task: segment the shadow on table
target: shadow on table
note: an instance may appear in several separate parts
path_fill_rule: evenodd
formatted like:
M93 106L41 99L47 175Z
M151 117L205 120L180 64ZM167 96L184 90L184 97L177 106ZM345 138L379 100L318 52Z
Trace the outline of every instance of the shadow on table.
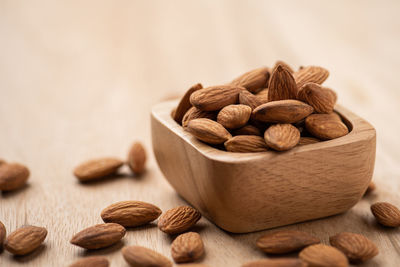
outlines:
M22 256L18 256L16 255L12 256L13 260L14 260L21 263L29 262L40 256L42 254L43 254L46 249L47 248L45 244L42 244L41 246L32 252L26 255Z

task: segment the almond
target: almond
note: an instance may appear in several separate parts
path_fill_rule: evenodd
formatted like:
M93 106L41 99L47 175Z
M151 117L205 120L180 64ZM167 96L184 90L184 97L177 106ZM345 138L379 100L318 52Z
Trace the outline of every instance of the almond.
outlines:
M366 237L360 234L350 233L346 232L342 232L329 238L330 244L338 249L344 253L351 262L357 263L366 261L378 255L379 251L375 244L370 240Z
M231 129L236 129L241 127L245 125L248 121L250 117L252 110L249 106L240 104L236 104L238 105L229 105L223 108L218 114L217 118L217 122L219 123L226 128Z
M88 249L97 249L107 247L112 245L116 243L121 240L124 236L126 232L125 228L119 224L113 223L107 223L103 224L98 224L85 229L79 232L71 239L70 243L83 248Z
M309 266L306 263L299 259L293 258L281 258L277 259L263 259L246 263L241 266L243 267L305 267Z
M256 127L252 125L248 124L238 129L235 129L233 132L234 135L249 135L262 136L262 134L260 130Z
M296 83L292 75L289 70L280 65L278 65L273 72L269 83L268 96L268 100L273 101L289 99L296 99L297 95L297 88Z
M171 249L171 253L172 257L176 263L192 262L197 260L204 255L204 246L201 238L199 234L194 232L189 232L180 235L172 242Z
M6 162L5 160L1 159L0 160L0 165L7 163Z
M349 266L348 261L345 255L339 250L331 246L321 244L311 245L311 246L307 247L300 252L299 257L310 266L327 267L345 267Z
M113 204L104 209L101 213L101 217L105 223L116 223L121 225L125 227L134 227L143 225L153 221L159 217L162 212L158 207L149 203L144 202L140 201L122 201Z
M233 137L224 143L226 150L232 152L240 152L244 153L253 152L263 152L268 150L268 148L265 142L264 138L260 137L261 136L249 135L241 135Z
M231 82L231 85L240 86L245 88L249 91L252 92L256 92L263 88L267 87L269 78L270 78L270 72L269 68L265 67L260 67L262 68L255 69L245 73L240 76Z
M3 191L10 191L18 189L23 187L26 183L28 179L30 174L29 170L26 166L16 163L4 163L0 165L0 190Z
M185 127L186 127L189 121L194 119L203 118L211 119L212 120L216 120L217 114L216 112L203 111L194 107L192 107L187 111L182 120L182 126Z
M125 260L133 267L172 267L172 263L169 259L157 252L145 247L139 246L130 246L122 248L122 254Z
M30 226L24 226L9 234L4 244L4 248L11 253L15 255L24 255L28 254L38 248L42 244L45 239L47 235L47 231L44 227Z
M336 93L330 89L321 87L321 86L315 83L306 83L299 91L297 97L300 100L312 106L317 113L332 113L336 102Z
M213 144L221 144L233 136L219 123L209 119L201 118L199 119L194 119L190 121L185 128L185 130L192 134L198 139L206 143Z
M265 141L268 146L273 149L279 151L285 151L290 149L297 145L300 139L300 133L297 128L290 124L276 124L271 126L265 131L264 136Z
M263 122L276 123L294 123L300 121L309 115L313 112L313 108L309 105L297 100L281 100L279 101L274 101L263 104L254 109L253 112L252 118Z
M208 111L214 111L219 110L228 105L232 104L236 104L238 101L238 96L241 91L246 89L240 86L228 85L221 85L219 86L214 86L198 90L191 94L190 99L191 104L201 110Z
M186 231L196 224L196 223L201 217L200 212L193 208L188 206L182 206L175 208L171 209L164 213L159 219L158 224L158 228L162 231L168 234L178 234Z
M306 128L309 133L318 138L324 140L328 140L337 138L345 135L349 133L347 126L339 119L338 119L337 115L327 114L314 114L307 117L305 121Z
M192 106L192 105L190 102L190 97L192 93L198 90L203 88L202 84L198 83L189 88L180 101L173 115L173 118L177 123L182 124L182 120L185 114Z
M377 202L371 206L371 210L377 221L382 225L389 227L399 227L400 225L400 210L395 206L387 202Z
M293 68L283 61L279 60L277 61L276 62L273 68L273 71L280 65L285 68L292 74L294 73L294 72Z
M298 142L299 147L301 145L305 145L312 144L320 142L320 140L316 138L312 137L300 137L299 144Z
M83 163L76 167L74 171L74 175L81 181L83 182L98 179L113 174L123 165L123 161L115 158L100 158L98 159L90 160Z
M128 154L127 163L129 167L133 173L138 175L142 174L145 170L146 156L146 152L144 146L139 142L135 142L131 147L129 152Z
M306 232L290 230L284 230L266 234L262 236L258 239L256 244L258 248L262 250L267 253L274 254L282 254L297 251L302 249L307 246L315 244L320 243L319 239Z
M302 68L294 74L294 76L297 86L298 89L302 88L305 84L310 82L314 83L321 84L328 78L329 74L329 72L325 69L321 67L315 66L308 66Z
M92 257L88 257L81 259L70 265L68 266L71 267L107 267L109 266L109 262L106 257L100 256L90 256Z
M6 237L6 229L3 223L0 220L0 251L2 251L4 241Z
M249 106L252 109L254 109L260 105L265 103L269 100L265 97L254 95L251 93L245 90L239 93L239 103L245 105Z

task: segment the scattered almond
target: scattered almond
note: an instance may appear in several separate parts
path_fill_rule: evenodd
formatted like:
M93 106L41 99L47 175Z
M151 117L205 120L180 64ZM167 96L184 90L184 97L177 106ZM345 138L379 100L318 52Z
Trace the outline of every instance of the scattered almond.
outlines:
M375 244L370 240L366 237L360 234L350 233L346 232L342 232L329 238L330 244L343 252L351 262L357 263L366 261L378 255L379 251Z
M223 108L218 114L217 118L217 122L221 124L223 126L228 129L236 129L244 126L248 121L250 117L252 110L249 106L240 104L237 104L233 105L229 105Z
M217 115L216 112L211 111L203 111L195 107L191 107L186 113L183 118L182 121L182 126L185 127L186 127L189 121L195 119L201 118L205 118L213 120L216 120Z
M0 251L2 250L4 241L6 237L6 229L3 223L0 220Z
M267 253L274 254L282 254L297 251L302 249L307 246L315 244L320 243L319 239L306 232L290 230L284 230L280 231L269 233L262 236L258 239L256 244L258 248L262 250Z
M159 217L162 212L158 207L149 203L144 202L140 201L122 201L113 204L104 209L101 213L101 217L105 223L116 223L121 225L125 227L134 227L143 225L155 220Z
M104 224L98 224L85 229L79 232L71 239L70 243L86 249L97 249L107 247L112 245L116 243L121 240L124 236L126 232L125 228L119 224L113 223L106 223Z
M297 88L296 83L292 75L289 70L282 66L278 65L273 72L269 83L268 98L269 101L273 101L289 99L296 99L297 95Z
M345 135L349 133L347 126L339 119L335 119L336 116L329 114L312 114L306 118L305 123L307 131L317 138L324 140L328 140L337 138Z
M267 98L262 96L263 95L254 95L248 91L247 90L243 90L239 95L239 103L245 105L249 106L252 109L254 109L259 106L263 104L268 102L268 100Z
M250 262L243 264L242 267L307 267L308 265L300 259L292 258L280 258L278 259L263 259Z
M172 263L169 259L157 252L145 247L139 246L130 246L122 248L122 254L125 260L133 267L172 267Z
M297 97L300 100L312 106L317 113L332 113L336 102L336 93L330 89L324 88L318 84L314 83L306 83L299 91Z
M191 94L190 100L191 104L201 110L208 111L212 111L219 110L228 105L232 104L236 104L238 101L238 96L241 91L246 89L240 86L228 85L221 85L219 86L214 86L198 90Z
M188 206L179 206L181 207L174 208L169 210L162 215L161 216L158 221L158 228L162 231L168 234L177 234L182 233L186 231L196 224L196 223L201 217L200 212L193 208Z
M68 266L71 267L107 267L109 266L109 262L106 257L100 256L90 256L92 257L88 257L81 259L70 265Z
M144 146L139 142L135 142L131 147L129 152L128 155L127 163L129 167L133 173L138 175L142 174L145 170L146 156L146 152Z
M6 162L5 160L1 159L0 160L0 165L7 163Z
M224 143L226 150L232 152L240 152L244 153L253 152L263 152L268 150L268 147L265 142L264 138L260 137L261 136L249 135L241 135L233 137Z
M323 267L345 267L349 266L347 257L339 250L331 246L320 244L315 244L305 248L300 252L299 257L310 266Z
M313 112L313 108L309 105L297 100L281 100L279 101L274 101L263 104L254 109L253 112L252 118L259 121L271 123L294 123L300 121L311 114Z
M285 151L290 149L297 145L300 139L300 133L297 128L290 124L276 124L271 126L265 131L264 136L265 141L268 147L278 151Z
M115 158L100 158L98 159L90 160L83 163L76 167L74 171L74 175L81 181L84 182L102 178L109 175L116 173L119 168L123 165L123 161Z
M197 260L204 255L204 246L201 238L199 234L194 232L189 232L180 235L172 242L171 249L171 253L172 257L176 263L192 262Z
M371 206L371 210L377 221L382 225L389 227L399 227L400 225L400 210L395 206L387 202L377 202Z
M190 97L192 93L198 90L203 88L202 84L198 83L188 89L187 91L180 101L174 113L173 118L177 123L182 124L182 120L185 114L192 106L192 105L190 102Z
M262 136L262 134L260 130L256 127L252 125L249 124L235 130L234 129L233 134L237 136L238 135L249 135Z
M321 67L315 66L308 66L302 68L293 75L295 79L297 86L298 89L302 88L305 84L310 82L314 83L321 84L328 78L329 74L329 72L325 69Z
M270 77L270 72L269 68L265 67L260 67L262 68L255 69L245 73L240 76L231 82L231 85L240 86L245 88L249 91L254 93L255 92L259 91L259 90L268 86L268 81Z
M23 187L26 183L28 179L30 174L29 170L26 166L16 163L2 163L4 164L0 164L0 190L3 191L9 191L16 190Z
M312 144L320 142L320 140L316 138L312 137L300 137L299 144L298 142L299 147L301 145L305 145Z
M35 250L42 244L45 239L47 235L47 231L44 227L30 226L24 226L9 234L4 244L4 248L11 253L15 255L25 255Z
M204 142L211 144L221 144L223 143L232 137L230 133L219 123L209 119L202 118L198 119L194 119L190 121L184 129L190 133L198 139Z

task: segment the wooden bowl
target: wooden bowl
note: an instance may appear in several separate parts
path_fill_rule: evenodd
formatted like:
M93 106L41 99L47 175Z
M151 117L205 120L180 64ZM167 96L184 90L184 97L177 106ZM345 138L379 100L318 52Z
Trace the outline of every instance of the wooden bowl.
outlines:
M153 149L160 168L167 180L184 199L201 211L201 213L221 228L233 233L242 233L271 228L324 217L344 212L356 204L364 194L372 177L375 159L376 141L375 129L369 123L339 105L336 110L341 116L351 132L343 137L328 141L296 147L286 152L233 153L216 149L198 140L187 132L171 118L170 114L173 108L177 105L178 101L168 101L157 105L153 108L151 121Z

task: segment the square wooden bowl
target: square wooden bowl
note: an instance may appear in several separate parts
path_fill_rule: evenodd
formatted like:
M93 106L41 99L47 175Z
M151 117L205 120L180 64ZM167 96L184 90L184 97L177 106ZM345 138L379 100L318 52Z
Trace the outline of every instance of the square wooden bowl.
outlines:
M242 233L271 228L324 217L344 212L356 204L363 195L371 180L374 168L376 145L376 133L372 125L344 108L337 105L336 111L340 114L351 132L347 135L333 140L296 147L286 152L233 153L216 149L198 140L186 131L170 117L171 112L179 101L169 101L156 105L153 109L151 118L153 148L159 167L168 181L183 198L199 210L205 216L221 228L233 233Z

